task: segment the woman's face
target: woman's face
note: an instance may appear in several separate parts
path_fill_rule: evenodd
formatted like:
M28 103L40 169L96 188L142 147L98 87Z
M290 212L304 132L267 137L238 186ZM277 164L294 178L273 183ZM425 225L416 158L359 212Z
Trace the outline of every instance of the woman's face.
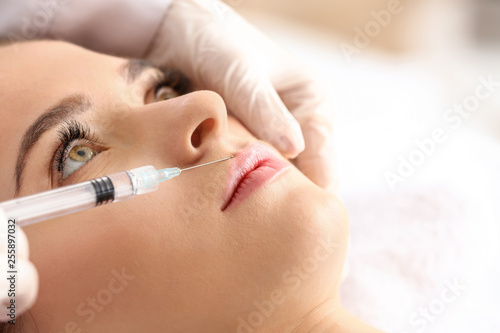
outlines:
M339 273L343 264L347 231L347 219L341 204L335 198L316 186L266 144L258 141L235 118L228 116L223 100L214 92L200 91L179 96L168 86L159 86L160 71L144 63L98 54L66 43L41 41L13 45L0 48L0 118L0 144L2 151L0 170L0 201L147 165L158 168L191 166L234 155L234 159L187 172L162 184L157 192L27 227L32 259L40 274L39 297L31 312L40 331L65 332L172 331L181 332L235 330L255 312L264 311L265 317L297 314L321 299L336 297ZM225 208L232 183L247 155L262 156L268 149L277 156L268 163L279 165L281 171L271 177L260 177L257 172L242 183L230 205ZM275 304L266 311L259 308L261 304Z

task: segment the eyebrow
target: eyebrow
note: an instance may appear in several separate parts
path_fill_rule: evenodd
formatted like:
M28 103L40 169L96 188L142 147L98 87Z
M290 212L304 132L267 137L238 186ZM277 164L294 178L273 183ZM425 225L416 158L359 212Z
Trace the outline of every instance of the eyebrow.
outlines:
M27 157L30 151L35 145L42 135L55 125L58 125L72 118L76 115L91 109L91 103L89 99L83 95L77 94L63 98L55 106L51 107L41 114L42 115L35 120L23 135L16 164L15 174L16 184L15 196L17 196L22 184L22 177L26 162Z
M129 84L134 83L142 74L145 70L152 69L159 69L159 67L155 65L151 62L146 60L140 59L129 59L121 68L121 74L125 81Z

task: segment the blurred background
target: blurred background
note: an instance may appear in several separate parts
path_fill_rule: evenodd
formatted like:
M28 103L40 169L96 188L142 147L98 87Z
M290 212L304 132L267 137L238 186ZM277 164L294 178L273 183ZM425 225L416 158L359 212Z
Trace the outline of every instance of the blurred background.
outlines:
M392 4L398 7L402 7L402 12L394 17L391 23L373 42L372 46L391 52L401 52L414 50L420 47L428 46L430 42L465 42L485 46L498 46L500 35L500 24L498 18L500 14L500 3L495 0L431 0L412 1L362 0L340 1L312 0L276 0L272 1L260 0L226 0L225 2L242 13L254 12L260 15L270 15L288 20L300 25L306 25L330 34L345 42L351 42L353 38L353 26L362 26L372 19L371 12L385 9ZM447 40L439 38L451 38Z
M347 308L368 322L389 332L500 332L499 306L500 250L500 0L494 0L272 0L225 0L229 5L310 68L326 77L331 84L330 91L338 104L333 118L337 143L336 149L342 197L350 214L352 243L348 256L349 269L340 295ZM450 282L464 287L452 302L445 302L440 295L450 291ZM436 129L445 134L442 142L430 142ZM390 175L401 177L398 181L390 181Z
M432 80L448 80L447 90L451 95L468 89L467 83L474 83L474 77L481 73L500 74L500 65L498 61L500 53L500 0L354 0L348 1L306 0L224 0L232 7L262 30L286 47L292 49L301 47L289 39L316 41L316 46L329 50L332 56L342 56L347 64L360 63L366 60L370 61L375 56L381 56L392 61L412 61L426 66L433 75ZM500 111L497 106L496 112L480 111L483 124L500 136ZM387 20L381 12L390 12L391 7L395 9ZM365 32L365 39L359 37L359 31ZM368 45L359 44L367 41ZM313 58L308 63L314 64ZM359 53L351 53L355 49ZM380 17L377 22L377 12Z

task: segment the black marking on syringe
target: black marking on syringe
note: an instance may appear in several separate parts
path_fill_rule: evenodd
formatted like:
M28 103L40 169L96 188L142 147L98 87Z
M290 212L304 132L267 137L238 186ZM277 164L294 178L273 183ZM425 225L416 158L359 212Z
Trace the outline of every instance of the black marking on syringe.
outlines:
M96 193L96 206L98 206L109 203L114 201L115 197L114 187L112 181L107 177L101 177L103 178L94 179L90 181L94 188Z

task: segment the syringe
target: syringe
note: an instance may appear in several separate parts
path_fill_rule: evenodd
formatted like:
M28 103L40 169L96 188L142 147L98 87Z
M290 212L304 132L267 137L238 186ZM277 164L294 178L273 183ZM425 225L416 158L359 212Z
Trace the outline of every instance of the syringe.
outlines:
M54 218L88 209L109 203L123 201L138 195L156 191L160 183L180 175L184 171L231 159L230 157L182 169L176 167L158 170L151 166L146 166L79 183L0 203L0 217L2 212L7 218L16 220L16 224L22 227Z

